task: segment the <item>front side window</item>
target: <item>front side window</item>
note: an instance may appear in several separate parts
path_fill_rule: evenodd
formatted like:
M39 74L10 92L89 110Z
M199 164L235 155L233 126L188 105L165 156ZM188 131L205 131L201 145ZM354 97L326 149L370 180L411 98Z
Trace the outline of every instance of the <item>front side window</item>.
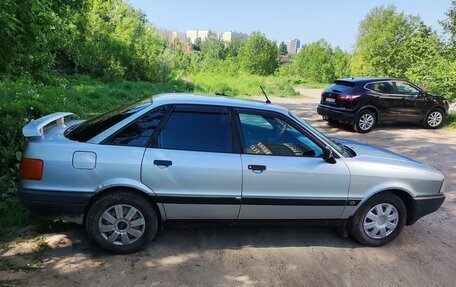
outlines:
M376 83L371 83L366 86L369 89L375 91L379 93L388 94L392 94L394 93L394 89L392 84L389 82L374 82Z
M221 152L225 153L232 152L231 125L229 114L227 109L223 108L199 108L177 107L172 113L158 136L157 143L157 148L180 150L214 152Z
M248 154L287 156L297 156L318 157L322 157L322 149L309 138L305 135L279 118L263 115L240 113L239 116L243 141L244 152Z
M141 147L145 147L164 115L166 114L167 108L166 106L162 106L154 109L141 117L102 143L116 145L134 146Z
M412 96L417 96L420 92L419 90L409 84L405 82L396 82L396 93L398 94Z

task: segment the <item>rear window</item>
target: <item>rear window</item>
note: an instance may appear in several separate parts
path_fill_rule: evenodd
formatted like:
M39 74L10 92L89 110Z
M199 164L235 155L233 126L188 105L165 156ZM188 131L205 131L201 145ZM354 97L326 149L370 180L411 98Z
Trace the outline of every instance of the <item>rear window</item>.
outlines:
M92 138L116 124L130 116L136 113L150 105L151 101L148 99L146 100L142 100L128 106L119 108L96 117L88 120L74 127L69 128L64 135L69 139L81 142L86 142Z
M326 89L327 92L344 93L349 93L354 90L355 84L354 82L344 81L335 81L331 86Z

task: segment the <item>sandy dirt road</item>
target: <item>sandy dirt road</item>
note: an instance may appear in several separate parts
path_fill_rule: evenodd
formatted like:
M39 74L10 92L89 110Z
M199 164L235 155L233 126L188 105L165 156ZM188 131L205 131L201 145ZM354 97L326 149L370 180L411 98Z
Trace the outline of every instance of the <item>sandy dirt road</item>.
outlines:
M381 125L371 133L362 135L353 132L346 126L331 126L321 120L316 111L320 90L300 89L304 97L288 99L272 98L273 102L288 108L330 136L345 137L381 146L431 165L443 172L447 178L447 199L439 211L420 220L414 225L406 228L394 242L382 248L372 248L364 247L349 238L342 238L335 228L292 226L197 226L164 229L150 246L136 254L120 256L107 254L90 245L82 228L72 228L64 232L46 235L46 241L52 247L41 252L38 257L41 268L29 271L0 270L0 282L28 286L238 286L352 286L456 286L456 131L446 128L434 131L411 125ZM28 241L12 245L8 251L0 253L0 259L17 264L24 264L36 260L34 243Z

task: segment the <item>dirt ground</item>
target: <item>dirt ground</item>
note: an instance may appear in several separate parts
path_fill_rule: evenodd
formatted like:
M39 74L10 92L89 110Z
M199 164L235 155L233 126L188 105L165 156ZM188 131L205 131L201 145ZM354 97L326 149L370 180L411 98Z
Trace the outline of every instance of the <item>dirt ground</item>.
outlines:
M444 173L446 177L446 201L439 211L421 219L414 225L406 228L394 242L381 248L364 247L349 238L343 238L335 228L291 226L200 226L169 228L160 233L154 242L144 250L136 254L120 256L106 254L88 243L83 228L75 227L64 232L46 235L45 240L49 246L37 252L35 242L28 241L12 244L8 251L0 253L0 260L10 262L8 266L4 262L0 272L0 285L47 286L240 286L310 286L314 285L335 286L347 285L366 286L456 286L456 131L446 128L438 130L428 130L412 125L380 125L373 132L363 135L355 133L345 126L329 126L315 113L321 90L311 89L299 89L303 97L290 99L272 98L272 102L288 108L330 136L345 137L381 146L431 165ZM37 261L37 267L26 271L13 267Z

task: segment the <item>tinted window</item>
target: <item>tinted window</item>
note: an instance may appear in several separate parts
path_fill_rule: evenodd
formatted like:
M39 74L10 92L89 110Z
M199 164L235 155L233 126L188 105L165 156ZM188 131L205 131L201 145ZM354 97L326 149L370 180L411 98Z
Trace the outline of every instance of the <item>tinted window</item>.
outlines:
M104 142L105 144L145 147L156 128L167 111L167 107L158 107L144 115L128 126Z
M406 95L415 96L419 94L419 90L412 86L407 83L403 82L396 82L396 92L397 94Z
M199 110L176 109L170 116L160 134L158 138L158 148L182 150L216 152L232 152L232 146L229 115L227 109L216 109L207 108Z
M336 81L324 91L329 92L333 92L340 93L349 94L354 91L355 84L354 82L344 81Z
M371 83L366 86L368 89L381 93L389 94L393 94L394 92L393 85L389 82L374 82L376 83Z
M66 131L65 136L70 139L76 141L85 142L130 116L150 105L151 101L149 99L147 100L140 101L128 106L119 108L96 117L86 121Z
M276 155L283 156L301 156L318 157L322 155L322 149L306 136L296 129L285 122L278 118L260 115L250 114L241 114L239 115L240 119L242 136L243 138L244 152L248 154Z

